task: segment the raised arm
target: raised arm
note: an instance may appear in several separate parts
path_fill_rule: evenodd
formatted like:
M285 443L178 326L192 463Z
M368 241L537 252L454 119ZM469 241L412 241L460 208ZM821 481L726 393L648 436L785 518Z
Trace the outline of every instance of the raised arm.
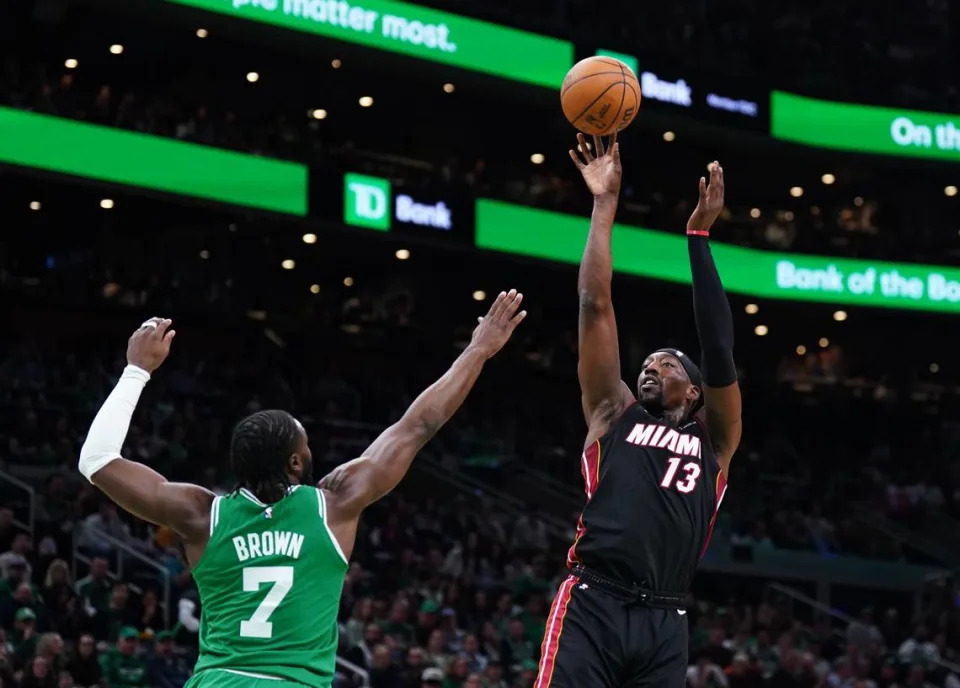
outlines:
M137 517L152 523L169 527L184 539L192 563L201 554L209 535L209 511L214 495L206 489L193 485L168 482L164 477L145 465L122 458L121 451L136 404L151 375L167 357L175 332L169 328L172 321L153 317L144 323L130 338L127 351L128 364L116 386L95 417L80 453L79 471L117 504Z
M610 423L634 398L621 376L618 336L611 292L613 270L611 242L622 173L618 144L615 135L611 137L609 150L605 151L601 137L593 137L596 157L590 151L582 134L578 134L578 147L583 159L572 149L569 153L595 199L588 236L579 270L578 284L579 306L579 353L578 376L581 384L583 410L588 427L587 445L603 434Z
M320 481L320 487L330 493L331 511L331 525L353 527L361 511L394 489L408 471L416 455L460 407L477 380L484 364L504 346L517 326L526 315L525 310L517 313L523 297L515 289L498 295L485 317L480 318L470 343L445 374L419 395L400 419L381 434L360 457L338 467ZM339 538L341 545L353 540L349 532Z
M728 476L731 459L739 444L742 432L741 411L741 398L733 356L734 333L732 313L709 247L709 230L724 207L724 176L719 163L715 162L710 165L710 183L701 177L699 184L699 201L687 225L688 245L691 268L695 316L701 349L701 361L706 424L721 470Z

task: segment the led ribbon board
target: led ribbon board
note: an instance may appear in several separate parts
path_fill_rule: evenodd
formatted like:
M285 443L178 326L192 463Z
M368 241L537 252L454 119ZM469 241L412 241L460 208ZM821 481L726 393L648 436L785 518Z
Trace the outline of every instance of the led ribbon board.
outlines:
M303 216L307 214L308 174L306 166L169 139L79 122L56 117L0 107L0 162L31 168L242 206Z
M776 138L814 146L870 153L960 161L960 116L909 110L819 100L774 90L771 101L771 133Z
M762 297L827 303L950 312L960 312L960 269L942 266L873 261L771 252L733 246L715 242L711 247L726 289L731 292ZM589 219L483 199L479 199L476 208L476 247L573 264L580 262L589 226ZM613 262L614 270L643 277L685 284L691 283L686 237L680 232L674 234L616 224L613 235Z
M569 42L487 22L394 0L166 0L178 4L299 31L486 73L505 78L557 89L566 72L573 64L573 45Z

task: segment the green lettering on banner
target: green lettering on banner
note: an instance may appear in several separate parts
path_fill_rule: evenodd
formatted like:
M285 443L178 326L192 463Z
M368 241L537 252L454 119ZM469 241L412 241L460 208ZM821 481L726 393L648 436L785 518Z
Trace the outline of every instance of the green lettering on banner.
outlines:
M558 88L566 72L573 64L573 44L562 40L395 0L166 0L179 4L385 50L551 88Z
M711 246L726 289L730 292L762 297L803 301L960 313L960 269L944 266L885 262L761 251L716 242ZM480 198L476 206L476 246L482 248L573 264L579 264L589 227L589 219ZM691 280L685 236L618 224L613 228L613 267L618 272L688 285Z
M0 162L197 198L302 216L307 214L307 168L303 165L224 150L170 139L109 128L0 106Z
M814 146L870 153L960 161L960 116L946 114L818 100L775 90L771 97L771 133L776 138Z

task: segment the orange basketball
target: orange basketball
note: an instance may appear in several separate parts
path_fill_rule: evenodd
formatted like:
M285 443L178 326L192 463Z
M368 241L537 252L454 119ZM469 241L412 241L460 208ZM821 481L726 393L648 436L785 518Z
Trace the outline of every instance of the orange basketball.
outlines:
M561 88L561 104L565 116L572 125L585 134L608 135L623 129L633 121L641 102L641 90L636 76L626 64L612 57L594 56L582 60L573 66L564 78Z

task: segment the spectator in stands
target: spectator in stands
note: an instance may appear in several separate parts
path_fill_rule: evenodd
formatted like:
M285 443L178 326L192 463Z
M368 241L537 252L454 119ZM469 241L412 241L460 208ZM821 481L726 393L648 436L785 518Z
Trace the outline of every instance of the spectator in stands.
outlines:
M934 662L939 660L939 653L935 644L929 640L929 633L926 625L918 625L915 629L913 635L902 643L899 648L897 654L900 661L905 664L918 664L926 666L928 662Z
M427 644L425 656L427 662L436 667L446 667L451 657L445 648L446 642L444 630L436 629L431 634Z
M356 601L353 605L350 617L345 625L345 637L349 646L356 646L363 640L365 629L371 622L373 618L373 600L367 596Z
M21 688L55 688L57 681L57 674L53 672L46 659L38 655L33 657L24 673L21 683Z
M32 609L25 607L16 611L12 641L14 654L13 661L15 667L22 668L26 666L30 658L35 655L38 641L38 636L36 630L36 615Z
M134 615L136 623L134 625L143 631L149 631L154 632L164 627L162 608L160 607L157 590L152 586L145 589L140 600L139 611Z
M378 644L373 648L371 664L369 670L371 688L403 688L402 677L397 666L392 661L390 649L384 644Z
M444 683L444 688L462 688L470 672L466 658L462 656L457 656L447 665Z
M403 683L405 688L410 687L415 688L419 685L421 675L427 666L424 654L423 649L419 647L411 647L406 654L406 660L403 666Z
M73 505L66 491L66 484L62 473L53 473L46 480L43 491L38 498L36 518L39 525L45 527L45 532L57 531L66 532L72 527Z
M52 613L56 607L57 612L63 611L58 605L64 591L68 591L72 593L73 587L70 571L67 562L62 559L53 559L47 568L46 574L44 578L43 593L43 598L46 604L51 608Z
M418 644L425 645L428 643L430 636L437 627L438 623L438 616L439 606L433 599L425 599L421 604L418 613L416 633L416 640Z
M37 644L36 655L45 659L51 674L56 676L64 669L66 663L63 654L64 646L64 642L61 636L56 633L45 633L40 636Z
M77 593L83 599L86 606L97 612L106 612L109 603L112 584L108 575L108 562L106 558L100 557L95 557L91 560L89 575L77 582Z
M521 619L515 618L510 621L508 635L504 642L502 654L504 664L514 671L526 660L535 660L537 656L536 649L533 641L526 637L523 623Z
M407 621L409 610L409 604L406 598L400 598L395 600L392 605L389 617L382 625L381 628L383 635L394 638L400 647L407 648L414 642L415 636L413 627Z
M370 622L367 627L364 634L364 639L347 652L347 659L361 668L368 671L372 665L374 649L379 645L382 640L382 632L380 626Z
M728 685L728 681L721 667L714 662L708 654L704 653L700 653L695 663L688 666L686 677L686 684L687 688L726 688Z
M73 658L68 663L67 667L75 682L80 686L87 688L97 685L101 679L102 670L97 653L95 639L91 634L82 634L78 641Z
M434 666L423 671L421 678L421 684L422 688L441 688L444 680L444 674L442 670Z
M0 570L6 578L10 566L23 567L22 579L28 581L32 580L32 566L30 562L32 555L32 541L27 533L20 532L14 536L9 550L0 555Z
M480 674L484 672L488 663L488 658L481 652L478 639L475 634L469 634L465 637L462 655L467 662L468 666L468 670L472 673Z
M112 688L145 688L150 685L147 674L145 661L139 655L139 636L136 629L128 626L120 629L117 638L116 646L100 656L103 680Z
M104 500L99 503L98 513L92 514L82 521L78 544L84 551L101 555L108 555L114 552L115 546L104 539L99 533L103 533L122 543L131 543L131 538L128 526L119 518L116 505L108 500Z
M848 644L856 648L861 652L867 652L873 644L878 643L882 646L884 642L884 638L879 629L874 623L873 618L873 609L870 607L866 607L861 611L859 619L852 620L848 627L846 635Z
M130 599L129 585L118 581L111 590L109 602L105 611L97 613L93 619L95 636L100 640L116 637L120 629L128 626L136 628L138 619L136 612L133 608Z
M174 649L174 634L169 631L161 631L156 637L153 656L148 660L147 671L150 685L154 688L181 688L191 675L191 667L182 656L175 654Z

